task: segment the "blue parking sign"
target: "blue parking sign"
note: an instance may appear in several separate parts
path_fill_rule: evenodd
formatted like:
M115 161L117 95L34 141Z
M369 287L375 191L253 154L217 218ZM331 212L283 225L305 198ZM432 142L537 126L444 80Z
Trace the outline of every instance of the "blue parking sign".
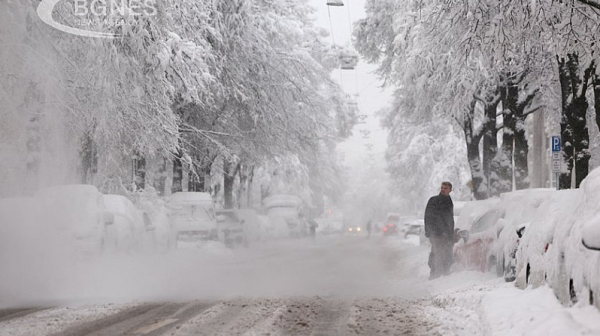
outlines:
M561 150L561 137L559 136L552 136L551 140L552 152L560 152Z

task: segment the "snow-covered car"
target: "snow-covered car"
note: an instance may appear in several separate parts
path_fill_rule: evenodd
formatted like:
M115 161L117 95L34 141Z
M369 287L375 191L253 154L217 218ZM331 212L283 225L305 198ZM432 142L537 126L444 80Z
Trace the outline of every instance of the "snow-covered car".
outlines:
M115 249L117 245L117 236L113 214L106 210L103 196L94 185L59 185L39 190L34 196L40 204L45 221L55 229L59 239L70 247L75 247L75 252L87 255L95 254L108 249Z
M424 220L422 219L415 219L410 222L406 223L405 223L403 231L404 237L405 238L406 238L412 235L417 236L423 236L424 238Z
M564 239L554 239L558 232L558 237L567 237L573 224L572 215L573 209L577 209L579 190L562 190L550 192L541 197L536 207L531 209L527 212L531 219L519 243L516 254L516 279L515 284L520 288L524 288L529 285L540 286L548 282L553 283L553 277L558 273L554 271L561 263L555 261L561 259L560 246Z
M237 209L236 212L240 220L244 220L244 224L243 226L247 244L260 241L262 238L262 227L263 223L255 209L245 208L242 209Z
M47 234L52 234L52 232L40 214L39 202L33 197L11 197L11 198L0 198L0 264L4 265L8 265L8 261L25 256L36 258L35 253L36 248L46 249L40 246L44 240L50 239ZM4 263L2 259L6 259Z
M245 220L240 218L235 210L230 209L228 210L216 210L216 213L218 225L218 230L219 240L224 243L228 247L237 247L246 243L245 232L244 233Z
M595 169L581 182L580 189L571 190L558 200L560 206L558 214L549 213L548 218L556 218L557 223L544 262L547 274L546 280L560 301L567 306L577 302L593 304L600 310L600 210L598 206L600 202L600 194L598 190L600 186L600 169ZM531 228L528 228L527 236L531 233Z
M119 250L130 252L134 250L148 250L153 245L155 240L154 235L155 228L152 224L151 220L147 214L136 208L132 202L127 197L119 195L104 195L104 201L107 208L114 216L114 224L117 234L117 245Z
M491 253L492 247L498 238L500 233L504 227L504 223L503 218L505 214L503 209L499 208L492 208L481 215L474 220L469 230L459 230L457 234L463 238L456 243L453 250L455 267L462 269L485 271L491 270L495 270L496 264L496 260L491 257Z
M298 237L302 235L302 224L299 217L299 209L302 203L299 197L294 195L282 194L278 194L267 197L262 201L267 215L273 227L273 235L279 237Z
M530 222L536 217L536 210L544 200L557 191L555 189L541 188L534 189L525 189L501 194L499 203L495 206L505 210L505 215L503 224L504 228L491 248L490 258L496 263L496 271L498 276L503 276L506 281L514 281L516 277L516 253L521 238Z
M212 196L208 193L202 192L177 192L170 196L167 202L168 216L171 229L171 236L170 243L172 247L176 247L190 243L194 245L199 242L211 240L215 241L219 239L218 232L218 228Z

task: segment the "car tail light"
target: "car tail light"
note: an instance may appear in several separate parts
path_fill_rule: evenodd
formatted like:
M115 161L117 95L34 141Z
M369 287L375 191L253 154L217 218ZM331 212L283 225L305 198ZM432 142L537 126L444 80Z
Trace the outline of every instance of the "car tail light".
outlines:
M391 223L387 225L390 227L393 227L395 225Z
M386 227L384 227L383 230L385 232L387 232L388 228Z

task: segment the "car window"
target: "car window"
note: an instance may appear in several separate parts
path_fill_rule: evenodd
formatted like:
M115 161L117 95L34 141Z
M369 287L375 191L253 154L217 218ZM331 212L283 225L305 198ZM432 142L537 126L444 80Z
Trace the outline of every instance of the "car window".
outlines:
M485 214L473 223L472 227L470 231L472 233L477 233L482 232L488 229L494 225L497 221L500 216L499 216L498 212L494 211L492 211Z

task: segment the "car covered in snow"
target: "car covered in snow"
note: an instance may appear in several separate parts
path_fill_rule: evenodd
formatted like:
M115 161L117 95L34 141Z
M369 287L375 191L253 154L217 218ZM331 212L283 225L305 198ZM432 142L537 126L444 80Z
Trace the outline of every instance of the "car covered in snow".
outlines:
M37 191L34 196L39 203L45 220L56 232L60 241L85 255L95 254L107 250L113 250L117 248L117 233L114 225L114 215L106 207L103 196L94 185L57 185Z
M201 192L178 192L171 195L166 204L168 211L168 217L171 229L171 236L170 243L172 247L193 244L204 241L216 241L219 239L218 228L213 199L209 193Z
M302 203L300 198L294 195L284 194L277 194L265 198L263 201L263 206L271 224L273 225L272 230L273 235L280 238L288 236L293 237L300 237L302 234L303 226L299 216L300 212L300 208Z
M261 241L263 238L263 226L265 226L261 217L256 210L249 208L244 208L240 209L236 209L237 216L244 221L244 226L243 224L246 245L251 243Z
M114 216L114 224L117 234L117 243L118 249L126 252L146 250L150 249L155 241L154 233L155 228L148 214L136 208L132 202L127 197L120 195L114 195L103 195L105 204L107 208Z
M528 212L530 217L523 235L519 242L516 254L516 285L520 288L524 288L530 285L537 287L545 284L552 280L548 263L552 263L560 257L558 250L560 243L555 238L556 232L569 231L572 225L571 213L578 203L579 190L566 190L552 191L540 199L536 207Z
M216 210L216 213L218 225L218 230L219 240L224 243L228 247L238 247L246 244L246 234L244 228L245 224L245 220L240 217L236 210L230 209L225 210Z
M454 247L454 263L462 269L485 271L495 269L496 265L495 259L491 258L491 253L492 247L497 240L504 226L503 218L505 214L504 210L500 208L492 208L475 218L469 230L459 230L458 234L461 238Z
M497 240L493 244L490 257L496 265L496 271L498 276L503 276L506 281L514 281L516 277L516 254L520 241L530 222L536 218L537 210L543 201L556 192L554 189L542 188L535 188L533 189L526 189L500 194L500 201L497 206L505 210L505 215L503 225L504 229L500 233Z
M593 304L600 310L600 194L598 190L600 186L600 169L596 168L581 182L580 189L561 191L563 195L551 208L557 212L549 211L545 220L551 220L556 222L543 262L546 274L546 281L552 288L555 294L564 305L571 305L578 302L584 304ZM526 235L531 234L532 228L528 228ZM530 269L530 279L533 274Z

